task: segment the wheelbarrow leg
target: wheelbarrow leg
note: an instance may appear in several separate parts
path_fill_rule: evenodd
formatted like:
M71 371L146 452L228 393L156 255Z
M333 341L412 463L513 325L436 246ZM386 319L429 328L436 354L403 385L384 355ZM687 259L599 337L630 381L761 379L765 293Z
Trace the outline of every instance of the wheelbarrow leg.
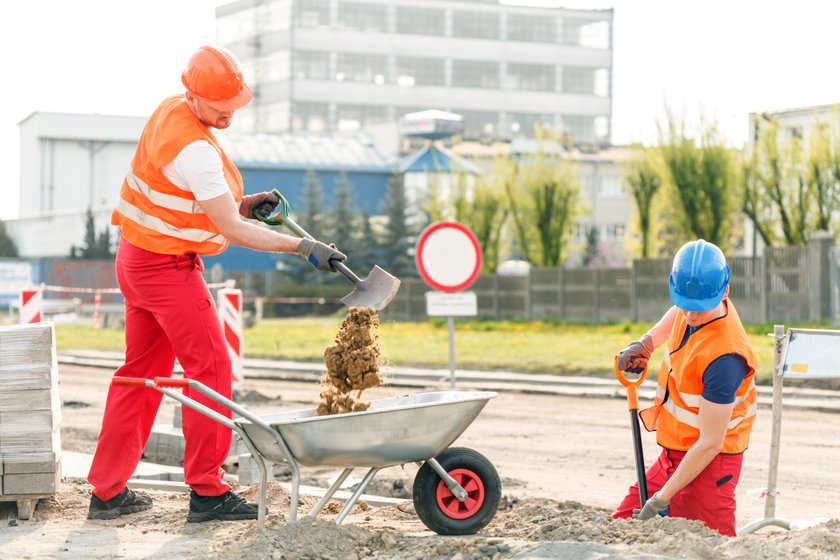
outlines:
M373 467L368 472L352 495L337 516L335 520L336 525L339 525L349 513L352 508L356 503L361 495L362 495L373 478L381 469L381 467Z
M313 509L307 516L310 517L315 517L319 513L354 469L355 468L346 468L326 492Z

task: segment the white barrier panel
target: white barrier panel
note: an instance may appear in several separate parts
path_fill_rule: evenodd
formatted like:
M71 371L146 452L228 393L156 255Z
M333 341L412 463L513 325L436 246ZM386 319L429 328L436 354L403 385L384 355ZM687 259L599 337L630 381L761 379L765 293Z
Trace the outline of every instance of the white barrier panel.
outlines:
M218 293L218 311L232 364L232 379L234 386L244 381L244 374L242 362L243 350L242 337L243 327L242 304L242 290L236 289L220 289Z
M43 321L43 293L41 289L29 289L27 290L22 290L20 294L20 324L37 323Z

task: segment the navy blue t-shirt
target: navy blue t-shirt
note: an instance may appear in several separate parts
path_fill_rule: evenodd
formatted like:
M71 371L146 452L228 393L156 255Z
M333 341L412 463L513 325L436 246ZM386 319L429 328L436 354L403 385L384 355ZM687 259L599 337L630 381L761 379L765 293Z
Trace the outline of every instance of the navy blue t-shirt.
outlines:
M708 366L702 375L703 387L702 397L707 400L719 404L732 404L736 399L736 392L749 370L749 366L744 358L737 354L728 354L719 357ZM688 338L701 327L687 326L681 346L685 344Z

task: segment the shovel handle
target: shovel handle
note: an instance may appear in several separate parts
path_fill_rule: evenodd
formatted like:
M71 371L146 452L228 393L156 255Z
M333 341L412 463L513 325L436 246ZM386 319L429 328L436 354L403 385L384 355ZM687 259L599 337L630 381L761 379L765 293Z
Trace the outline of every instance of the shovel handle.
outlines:
M290 209L290 205L286 198L275 188L270 192L279 198L279 202L273 214L268 215L264 215L259 212L254 212L254 215L261 221L271 226L281 225L286 227L297 236L302 238L315 239L289 217Z
M647 375L648 365L646 364L643 370L636 380L629 379L626 375L627 372L622 372L618 365L618 356L615 356L614 361L614 372L616 377L621 384L627 388L627 394L628 410L633 411L639 411L638 398L638 388L642 383Z

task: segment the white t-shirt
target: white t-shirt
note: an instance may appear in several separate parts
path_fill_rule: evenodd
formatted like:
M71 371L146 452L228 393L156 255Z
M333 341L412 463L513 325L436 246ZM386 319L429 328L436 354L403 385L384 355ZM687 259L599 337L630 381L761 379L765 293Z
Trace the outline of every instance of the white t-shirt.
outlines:
M224 175L222 159L216 150L205 140L197 140L184 147L172 161L161 169L165 177L176 186L192 193L196 200L207 200L231 192Z

